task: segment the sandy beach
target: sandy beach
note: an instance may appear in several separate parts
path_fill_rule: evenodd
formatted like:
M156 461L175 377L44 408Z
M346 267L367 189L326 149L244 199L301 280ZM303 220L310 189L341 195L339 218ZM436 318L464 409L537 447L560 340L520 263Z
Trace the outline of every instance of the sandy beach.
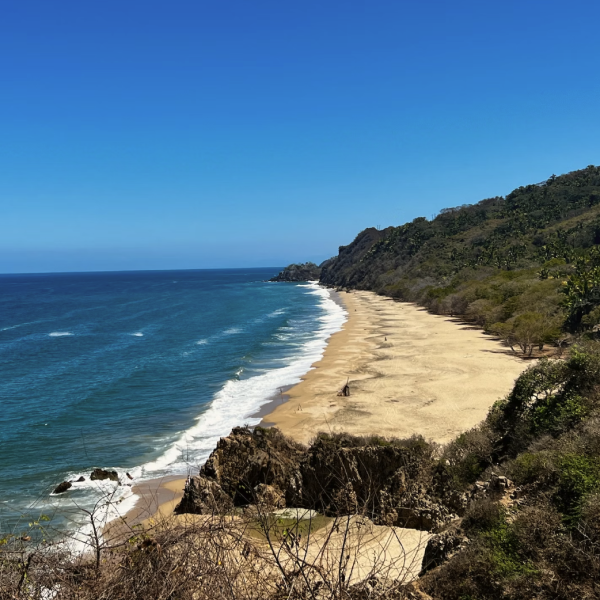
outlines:
M338 293L348 312L348 319L342 330L331 337L323 357L299 383L287 392L289 401L276 407L270 414L264 415L264 423L273 425L299 442L307 443L320 431L404 437L417 433L438 443L446 443L483 420L492 404L510 391L515 379L530 364L515 356L492 337L456 318L434 315L414 304L397 302L370 292L355 291ZM336 393L349 379L350 397L339 397Z
M340 331L331 336L323 356L304 377L302 381L288 390L285 404L278 399L267 405L259 414L263 419L262 425L273 425L299 442L307 443L320 431L403 437L416 433L436 442L445 443L482 421L493 403L507 394L518 376L530 363L515 356L494 338L456 318L434 315L414 304L397 302L370 292L338 292L337 299L342 302L348 312L348 319ZM182 496L185 479L184 475L145 482L133 488L140 498L135 508L125 519L130 523L169 515ZM349 379L350 397L337 397L337 392Z
M336 297L348 310L348 319L342 329L330 338L323 357L305 376L301 382L286 392L287 403L277 399L262 409L263 425L274 425L298 441L307 443L320 431L404 437L417 433L438 443L444 443L480 422L494 402L509 392L517 376L527 367L528 363L514 356L496 340L478 329L453 318L433 315L413 304L401 303L367 292L341 292ZM150 529L169 523L201 523L203 518L191 515L174 516L172 511L182 496L186 478L171 477L138 484L133 490L141 499L122 521L110 524L104 534L113 539L125 538L137 522ZM356 539L357 578L370 569L368 554L386 547L384 564L393 569L399 557L405 557L396 575L412 579L418 575L429 533L394 527L373 527L372 537ZM338 534L332 535L331 524L310 545L308 554L320 552L320 538L335 546ZM350 397L339 397L336 392L349 380Z

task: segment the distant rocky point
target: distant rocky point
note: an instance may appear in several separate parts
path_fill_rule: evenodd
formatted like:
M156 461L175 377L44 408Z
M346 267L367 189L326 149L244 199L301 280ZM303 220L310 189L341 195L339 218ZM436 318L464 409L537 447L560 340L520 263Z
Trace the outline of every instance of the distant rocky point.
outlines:
M318 266L310 261L302 264L292 264L286 267L276 276L270 279L269 281L278 282L291 282L314 281L318 281L320 277L322 265Z

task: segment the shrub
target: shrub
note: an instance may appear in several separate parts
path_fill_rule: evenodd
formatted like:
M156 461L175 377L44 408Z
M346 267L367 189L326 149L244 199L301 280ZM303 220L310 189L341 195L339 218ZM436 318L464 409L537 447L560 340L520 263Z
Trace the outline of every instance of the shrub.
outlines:
M442 463L453 481L455 487L463 489L476 480L485 469L492 463L493 447L493 431L484 424L459 435L455 440L447 445L442 456Z
M544 480L550 480L555 472L554 463L550 454L546 452L529 453L527 452L520 454L512 461L507 465L507 472L517 485L524 485Z
M583 397L577 394L563 394L550 396L535 406L532 412L532 429L536 432L542 432L547 431L555 434L559 432L567 429L575 423L581 421L588 413L588 406Z
M487 498L485 498L472 504L467 511L463 519L462 526L467 533L486 531L490 530L494 528L505 520L503 508L499 504L499 503Z
M600 457L591 457L580 454L570 453L559 457L557 461L559 484L554 500L560 512L564 515L565 521L569 524L573 524L581 517L583 504L591 493L600 490Z
M600 541L600 493L590 493L581 504L581 514L579 527L584 536L594 544L598 544Z

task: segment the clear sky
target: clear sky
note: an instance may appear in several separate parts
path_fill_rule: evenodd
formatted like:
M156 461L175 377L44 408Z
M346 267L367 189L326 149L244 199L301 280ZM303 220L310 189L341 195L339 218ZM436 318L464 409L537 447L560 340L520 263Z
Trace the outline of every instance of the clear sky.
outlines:
M281 265L300 260L323 261L367 226L399 225L418 216L430 217L442 208L507 193L518 186L600 162L600 1L545 1L261 0L123 1L21 0L3 3L0 22L0 272L231 267Z

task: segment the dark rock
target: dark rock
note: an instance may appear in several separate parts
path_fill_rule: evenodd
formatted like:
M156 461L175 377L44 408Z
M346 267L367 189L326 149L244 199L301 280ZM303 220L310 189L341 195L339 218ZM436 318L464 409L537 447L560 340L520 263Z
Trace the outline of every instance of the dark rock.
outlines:
M56 487L53 492L55 494L61 494L65 492L71 488L72 487L72 483L68 481L64 481L57 486Z
M76 481L78 483L83 482L85 481L85 477L84 476L80 476Z
M242 427L233 428L231 435L221 439L201 469L198 477L192 478L189 495L187 490L178 508L180 512L187 512L195 503L201 502L195 510L205 512L205 497L220 497L221 491L236 506L244 506L257 501L257 491L260 497L263 492L261 485L271 486L274 493L284 494L297 472L299 463L305 452L305 448L282 435L277 429L265 429L258 427L252 430ZM209 481L218 484L217 489Z
M368 504L375 523L425 530L434 530L444 526L454 516L446 506L433 498L430 490L421 482L423 467L430 463L430 448L426 445L422 446L376 445L365 444L351 447L340 446L337 442L322 437L317 439L309 449L307 457L300 467L302 474L302 485L300 502L293 505L315 508L327 514L349 514Z
M321 268L312 262L308 262L303 264L292 264L286 267L276 276L270 279L269 281L280 282L291 282L314 281L318 281L321 273Z
M489 488L493 490L502 492L508 489L513 486L513 482L505 476L499 476L495 474L492 474L490 480L489 484Z
M205 464L200 471L200 475L216 481L227 495L232 498L236 506L246 505L254 501L254 489L260 484L272 485L282 491L289 487L289 483L298 469L299 463L305 452L305 448L282 435L277 429L256 428L252 431L246 428L234 428L230 436L221 439Z
M219 484L202 476L190 477L186 483L183 497L174 510L175 514L209 514L220 513L231 509L233 505L232 499L224 492Z
M259 484L254 489L255 503L271 508L286 508L285 493L273 486L265 484Z
M439 530L455 517L451 509L436 498L427 484L427 470L433 464L430 446L417 440L413 445L373 444L363 441L344 445L347 441L320 435L308 450L282 435L277 429L251 429L238 427L227 437L221 439L197 477L191 478L176 512L205 514L218 508L226 510L233 506L247 506L253 504L265 504L275 507L289 506L312 509L331 515L351 514L368 506L375 523L427 530Z
M420 577L426 572L442 564L466 546L470 541L458 527L452 527L447 530L432 536L429 540L425 549Z
M517 487L510 495L510 498L515 500L523 497L523 491L521 487Z
M200 471L199 476L190 478L187 482L183 498L174 511L179 514L186 513L202 514L211 513L216 509L227 510L233 506L243 506L258 502L273 502L278 505L285 506L284 494L305 450L302 446L286 438L276 429L265 429L258 427L252 430L242 427L236 427L229 436L221 439Z
M117 471L110 471L98 468L96 468L91 472L90 478L92 481L99 480L111 480L120 483Z

